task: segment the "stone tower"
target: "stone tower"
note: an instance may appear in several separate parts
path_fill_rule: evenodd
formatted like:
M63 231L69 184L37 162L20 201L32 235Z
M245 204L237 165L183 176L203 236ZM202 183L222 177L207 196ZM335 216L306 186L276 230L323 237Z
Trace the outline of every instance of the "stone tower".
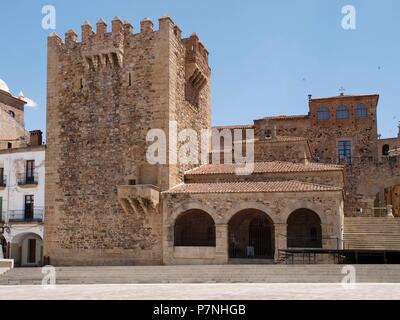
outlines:
M148 19L141 20L139 33L134 33L132 25L117 18L112 20L112 31L108 33L106 22L100 18L95 33L89 23L85 22L82 27L82 42L78 41L78 34L73 29L66 33L65 42L53 32L48 39L48 74L47 119L45 251L44 255L52 265L96 265L153 264L162 263L162 218L159 198L160 192L169 189L182 181L183 171L189 168L176 165L150 165L146 160L146 135L149 129L163 129L168 138L170 121L177 121L178 129L191 128L198 132L204 128L210 128L210 69L208 63L208 52L195 34L182 40L180 28L168 17L159 18L159 30L153 30L153 23Z

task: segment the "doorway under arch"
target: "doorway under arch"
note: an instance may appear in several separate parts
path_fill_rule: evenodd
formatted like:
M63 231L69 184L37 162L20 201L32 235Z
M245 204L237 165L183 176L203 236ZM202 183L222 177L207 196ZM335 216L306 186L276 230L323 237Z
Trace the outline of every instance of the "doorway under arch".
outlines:
M10 258L14 259L16 266L20 267L31 266L41 266L43 259L43 240L39 234L28 232L26 233L21 233L16 235L11 239L10 250Z
M321 220L317 213L311 210L307 209L298 209L291 213L287 221L287 248L322 248L322 233Z
M243 258L270 259L274 258L275 244L274 237L275 239L273 221L267 214L259 210L253 209L245 209L235 214L228 223L229 235L229 258Z
M202 210L194 209L183 213L176 219L174 229L174 246L183 247L215 247L216 245L215 227L215 223L212 217L206 212Z

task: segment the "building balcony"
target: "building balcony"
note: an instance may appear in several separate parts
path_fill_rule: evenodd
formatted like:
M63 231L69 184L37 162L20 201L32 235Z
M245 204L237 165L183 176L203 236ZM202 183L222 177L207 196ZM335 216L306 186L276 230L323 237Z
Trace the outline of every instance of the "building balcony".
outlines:
M17 180L18 186L33 186L38 184L38 177L37 173L31 174L33 175L27 175L26 173L22 173L17 175Z
M44 208L39 207L35 207L32 211L26 210L12 210L8 211L8 222L11 223L20 223L39 222L43 222L44 212Z
M159 204L160 200L160 193L159 189L155 186L151 185L122 185L118 187L118 199L121 205L126 213L139 215L144 214L148 214L151 210L156 208Z

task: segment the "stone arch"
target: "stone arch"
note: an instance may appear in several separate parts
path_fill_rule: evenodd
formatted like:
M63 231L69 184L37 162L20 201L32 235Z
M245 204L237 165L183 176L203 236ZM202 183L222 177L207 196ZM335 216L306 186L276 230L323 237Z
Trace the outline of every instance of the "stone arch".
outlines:
M221 223L216 209L207 205L202 202L197 200L194 200L192 201L185 202L172 209L171 214L169 220L173 223L175 222L179 215L187 211L196 209L204 211L211 216L215 223L217 224Z
M251 208L247 208L236 212L230 219L228 225L229 257L232 258L250 258L271 259L274 257L275 249L275 236L274 223L271 217L264 211Z
M215 221L206 211L198 209L191 209L180 214L175 221L174 228L174 246L205 247L216 247L216 238Z
M11 239L10 248L10 258L14 259L16 266L38 266L42 264L43 258L43 241L42 237L38 234L33 232L24 232L16 235Z
M290 214L287 220L287 248L322 248L322 221L319 215L314 211L306 208L302 208L294 211Z
M299 209L306 209L314 212L317 213L321 221L321 225L328 224L328 219L327 214L318 214L318 212L322 212L326 213L326 209L325 209L321 206L316 205L318 204L303 203L299 204L298 201L295 206L295 204L291 205L286 205L288 206L284 208L281 213L281 218L284 224L286 225L289 217L292 213Z
M285 221L278 215L274 212L272 211L270 207L262 203L254 201L245 201L243 202L239 202L228 210L221 219L223 223L228 224L228 223L232 218L235 215L239 212L245 210L252 209L257 210L263 212L271 219L274 224L279 223L284 223Z

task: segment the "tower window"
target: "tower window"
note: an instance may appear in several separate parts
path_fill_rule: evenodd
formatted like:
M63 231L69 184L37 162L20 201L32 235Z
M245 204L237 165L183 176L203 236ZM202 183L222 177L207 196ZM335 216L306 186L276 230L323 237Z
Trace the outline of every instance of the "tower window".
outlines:
M9 110L8 113L10 116L10 117L15 118L15 112L14 112L11 110Z
M128 86L132 86L132 75L130 71L128 74Z
M390 147L388 144L384 144L386 145L383 145L382 150L382 154L383 156L387 156L389 155Z
M367 106L363 104L359 104L356 109L356 112L357 118L364 118L368 116L368 111Z
M339 161L343 161L344 160L349 163L351 163L351 141L339 141L338 144L338 157Z
M329 120L330 118L330 112L328 107L324 106L319 106L317 110L317 120L321 121L322 120Z
M348 107L344 105L342 105L338 107L336 111L336 117L338 120L342 120L347 119L349 118L349 114Z

